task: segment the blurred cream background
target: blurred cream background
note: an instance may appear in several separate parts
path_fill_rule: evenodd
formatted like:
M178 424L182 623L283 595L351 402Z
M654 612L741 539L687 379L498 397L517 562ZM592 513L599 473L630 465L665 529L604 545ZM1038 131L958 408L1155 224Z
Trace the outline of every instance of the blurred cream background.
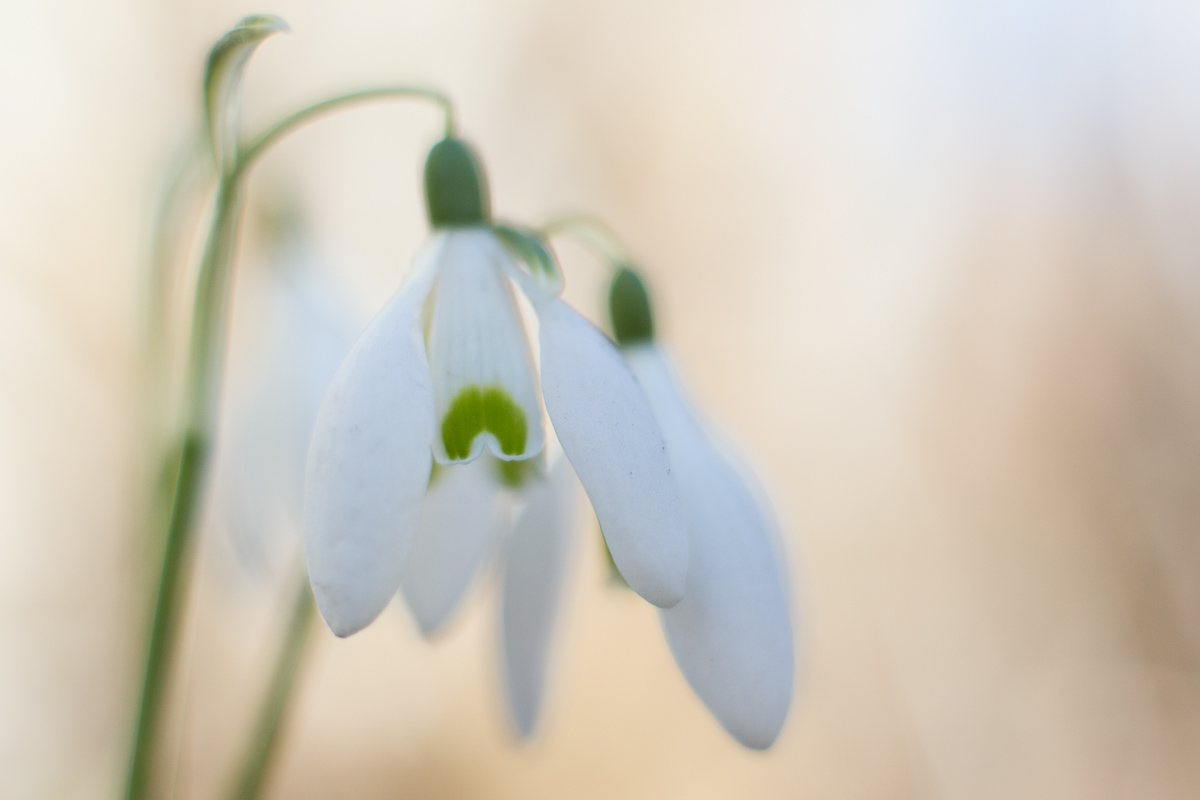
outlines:
M445 638L427 647L400 606L349 641L318 633L271 786L271 797L604 798L1187 798L1200 794L1200 53L1200 6L1159 2L633 2L152 3L7 0L0 8L0 759L0 797L111 798L123 780L145 625L147 550L136 538L150 467L140 442L142 286L156 194L172 156L195 122L200 71L208 45L243 14L270 10L290 21L294 33L265 43L250 68L245 99L250 129L325 93L392 81L424 81L454 94L464 132L486 156L499 215L533 223L566 209L598 212L625 238L657 289L662 330L699 400L758 466L786 526L801 640L798 692L784 734L766 755L741 751L705 712L674 668L650 606L606 588L592 529L572 592L543 728L531 746L512 744L499 693L491 597L482 589ZM256 174L252 196L274 181L297 187L312 217L314 239L367 317L396 288L425 233L418 169L439 128L431 109L405 104L360 109L317 124L280 146ZM176 724L176 797L209 798L223 793L286 603L285 583L238 578L214 513L202 546ZM234 370L254 348L258 252L250 224L234 329ZM597 318L603 272L582 250L563 244L571 300Z

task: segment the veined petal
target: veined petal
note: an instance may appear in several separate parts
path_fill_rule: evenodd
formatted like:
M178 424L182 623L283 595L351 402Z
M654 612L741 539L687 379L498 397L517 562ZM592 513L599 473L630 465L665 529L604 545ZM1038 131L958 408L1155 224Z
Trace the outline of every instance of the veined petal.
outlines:
M318 608L334 633L345 637L365 627L381 612L400 585L401 572L429 480L434 429L432 385L420 325L421 309L437 271L437 257L443 243L436 239L418 256L412 277L368 327L340 368L318 414L311 441L307 466L304 520L307 566Z
M401 591L423 634L428 636L434 633L450 618L470 587L472 580L498 540L507 507L507 499L495 474L495 462L482 458L468 464L448 466L442 469L428 490L402 574Z
M504 460L526 459L540 452L544 444L541 407L530 348L505 271L506 252L488 228L449 230L440 259L440 272L432 299L427 342L438 424L433 453L440 463L460 463L478 458L486 441L491 453Z
M680 603L660 613L666 637L677 662L692 688L731 735L748 748L765 749L773 743L784 722L791 702L794 669L793 638L785 580L778 554L774 522L748 481L705 433L683 397L663 353L653 344L624 349L628 363L645 390L663 430L680 489L692 547L686 590Z
M593 505L614 562L630 586L645 599L661 608L675 605L683 595L688 566L688 543L678 488L673 476L662 434L644 392L611 342L598 330L559 300L544 300L538 304L543 395L556 434Z
M567 569L574 551L574 518L576 481L567 458L560 458L546 479L532 481L524 493L526 505L516 523L503 555L500 613L501 617L501 640L506 694L511 715L520 735L525 738L532 734L540 713L552 640Z

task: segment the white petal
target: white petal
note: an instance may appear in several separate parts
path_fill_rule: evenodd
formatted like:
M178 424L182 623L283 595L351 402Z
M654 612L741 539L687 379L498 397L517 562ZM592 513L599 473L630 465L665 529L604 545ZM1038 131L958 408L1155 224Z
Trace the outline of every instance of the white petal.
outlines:
M527 504L517 521L504 553L500 613L505 686L510 712L520 735L527 738L533 731L541 708L553 634L564 583L564 576L574 551L574 517L576 481L567 459L561 457L546 480L533 480L523 494Z
M432 388L420 326L421 308L435 276L440 240L433 241L418 257L412 277L369 326L340 368L318 414L308 457L304 519L307 565L318 607L335 635L346 636L366 626L381 612L398 588L403 565L428 482L431 463L430 446L434 432Z
M498 464L490 458L481 458L469 464L444 467L427 493L410 550L404 564L401 591L421 630L427 636L437 631L450 617L464 597L481 565L485 562L497 540L507 508L507 498L493 472Z
M662 353L651 344L625 350L628 362L646 391L665 434L681 492L691 541L691 558L685 594L675 607L661 611L662 623L673 655L691 686L726 730L745 746L763 750L771 745L780 731L791 703L794 670L793 639L787 593L771 514L743 475L708 437L689 408Z
M679 495L662 435L646 396L614 346L603 334L558 299L538 303L543 396L558 438L592 503L614 561L631 588L654 605L670 607L682 597L688 568L688 543Z
M432 296L428 343L438 425L433 452L440 463L456 463L477 459L486 441L490 451L502 460L526 459L540 452L544 444L541 403L529 344L505 270L510 257L488 228L470 229L447 232L438 280Z

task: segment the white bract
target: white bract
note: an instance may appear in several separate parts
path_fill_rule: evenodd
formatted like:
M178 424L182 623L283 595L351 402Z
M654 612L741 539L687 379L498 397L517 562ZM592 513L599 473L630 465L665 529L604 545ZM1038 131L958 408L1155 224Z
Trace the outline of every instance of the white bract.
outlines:
M434 236L418 255L409 279L363 334L341 367L320 410L309 450L304 518L307 564L319 610L335 634L346 637L372 622L404 581L406 560L425 505L433 460L445 465L472 463L487 448L497 460L522 461L538 456L544 445L542 399L564 450L593 503L615 561L633 589L656 605L669 608L681 599L687 574L688 542L679 496L661 431L641 388L610 341L557 298L556 283L491 227L485 181L474 154L459 140L446 139L433 148L426 165L426 193ZM540 377L515 303L514 285L530 300L539 321ZM445 599L434 598L420 613L428 624L448 611ZM466 582L475 567L462 564Z

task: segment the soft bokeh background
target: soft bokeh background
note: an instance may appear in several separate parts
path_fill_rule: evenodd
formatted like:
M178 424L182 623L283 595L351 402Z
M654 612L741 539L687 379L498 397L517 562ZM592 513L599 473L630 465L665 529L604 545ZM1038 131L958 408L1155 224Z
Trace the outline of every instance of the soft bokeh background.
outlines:
M4 798L110 798L121 787L144 637L148 561L137 535L149 477L140 367L145 267L155 198L173 156L195 123L201 62L210 43L246 12L279 12L295 31L263 46L245 84L250 127L331 91L406 79L447 88L491 169L495 206L504 217L535 222L562 210L587 209L606 218L640 259L660 297L662 329L699 400L759 467L785 522L801 639L798 692L783 735L766 755L740 750L707 714L674 668L650 606L608 588L591 538L573 586L542 735L528 747L513 744L500 700L491 597L481 588L447 636L429 647L400 606L347 642L319 632L270 789L272 798L380 797L1185 798L1200 795L1200 5L1163 2L830 2L550 2L190 2L4 2L0 7L0 777ZM271 154L254 183L291 186L309 211L313 240L365 318L393 291L425 233L417 176L439 123L425 106L363 108L305 130ZM239 577L215 513L202 546L174 739L176 797L207 798L222 793L287 601L284 583ZM249 225L231 368L254 350L262 257ZM570 299L595 318L603 272L583 251L564 244Z

